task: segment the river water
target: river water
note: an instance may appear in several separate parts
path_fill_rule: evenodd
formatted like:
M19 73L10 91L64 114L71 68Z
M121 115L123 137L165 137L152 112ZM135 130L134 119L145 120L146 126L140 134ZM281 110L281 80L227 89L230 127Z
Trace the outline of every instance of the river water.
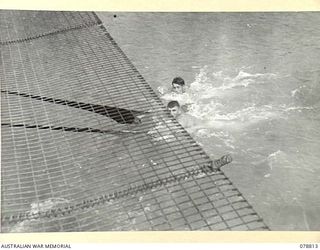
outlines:
M218 158L226 153L231 153L234 159L233 163L222 168L225 173L260 215L272 230L320 230L320 69L320 12L298 13L125 13L100 12L99 16L112 36L143 76L165 103L170 91L170 83L176 75L184 78L188 87L183 99L190 104L189 113L205 123L206 127L198 129L192 133L193 138L200 143L211 158Z

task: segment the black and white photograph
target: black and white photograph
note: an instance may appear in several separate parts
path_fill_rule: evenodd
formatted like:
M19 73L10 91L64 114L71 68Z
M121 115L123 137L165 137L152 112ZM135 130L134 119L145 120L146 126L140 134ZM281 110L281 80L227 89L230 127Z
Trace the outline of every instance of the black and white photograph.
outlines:
M1 233L65 232L159 231L320 231L320 12L143 12L15 10L1 9L0 16L1 150Z

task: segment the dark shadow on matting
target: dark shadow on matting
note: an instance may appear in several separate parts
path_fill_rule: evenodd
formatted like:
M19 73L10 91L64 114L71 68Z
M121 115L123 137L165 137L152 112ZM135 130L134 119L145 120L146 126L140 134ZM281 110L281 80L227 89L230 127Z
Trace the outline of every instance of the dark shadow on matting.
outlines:
M229 156L213 162L202 149L166 110L158 97L108 33L94 12L61 12L1 10L0 15L1 65L0 69L1 91L2 152L1 159L1 218L2 232L99 231L124 230L268 230L266 225L222 171L219 167L230 162Z

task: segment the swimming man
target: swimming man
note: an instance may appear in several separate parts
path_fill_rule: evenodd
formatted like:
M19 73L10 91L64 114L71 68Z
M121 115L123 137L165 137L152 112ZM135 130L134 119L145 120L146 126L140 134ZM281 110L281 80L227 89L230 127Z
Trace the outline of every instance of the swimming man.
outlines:
M185 91L185 81L180 77L175 77L172 82L172 88L173 92L180 94L184 93Z
M185 112L181 107L178 101L171 101L167 104L167 108L173 117L185 128L190 132L191 132L195 129L197 124L200 124L199 122L197 123L197 119L194 117Z

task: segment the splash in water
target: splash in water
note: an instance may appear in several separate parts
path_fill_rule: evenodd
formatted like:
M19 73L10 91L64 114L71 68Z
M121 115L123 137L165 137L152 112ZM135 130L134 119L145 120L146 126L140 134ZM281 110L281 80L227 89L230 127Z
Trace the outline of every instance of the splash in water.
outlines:
M204 126L214 128L221 128L234 129L238 130L249 125L263 120L270 119L278 115L275 111L272 106L268 105L258 106L251 101L243 98L240 106L234 98L240 96L245 96L250 92L249 87L260 84L265 81L275 78L276 74L272 73L260 74L262 73L251 74L241 70L234 76L230 76L221 71L210 73L208 66L204 66L196 76L194 81L190 85L183 94L171 93L165 93L164 87L159 87L159 92L162 93L162 99L166 102L173 100L177 100L182 105L187 105L188 109L187 112L202 122L206 122ZM255 91L255 86L251 88Z

